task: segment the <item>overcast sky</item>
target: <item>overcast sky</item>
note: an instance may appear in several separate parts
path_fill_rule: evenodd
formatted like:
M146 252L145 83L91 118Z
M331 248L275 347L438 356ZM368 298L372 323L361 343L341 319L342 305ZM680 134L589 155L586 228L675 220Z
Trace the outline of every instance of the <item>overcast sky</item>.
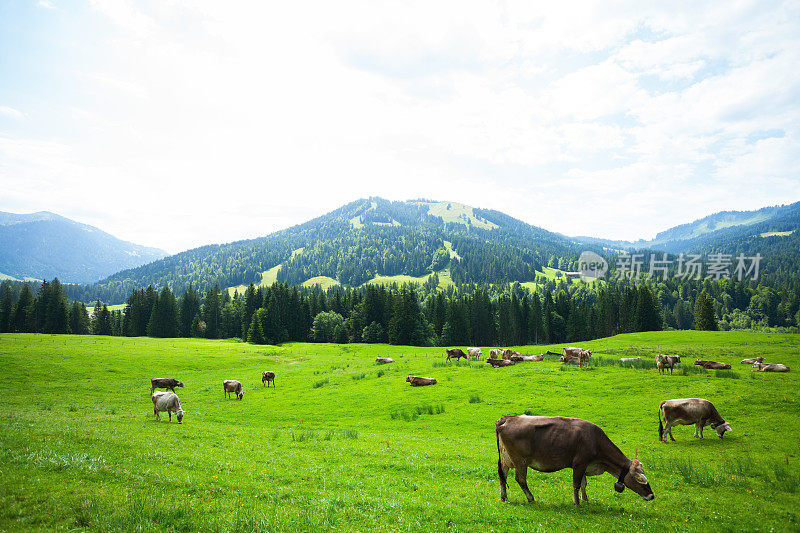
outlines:
M0 210L16 212L51 211L96 226L123 239L175 252L204 244L265 235L371 195L400 200L423 197L497 209L535 225L566 234L637 239L720 210L748 209L800 200L800 6L799 2L664 2L649 11L641 3L511 2L228 2L216 0L93 1L21 0L0 3Z

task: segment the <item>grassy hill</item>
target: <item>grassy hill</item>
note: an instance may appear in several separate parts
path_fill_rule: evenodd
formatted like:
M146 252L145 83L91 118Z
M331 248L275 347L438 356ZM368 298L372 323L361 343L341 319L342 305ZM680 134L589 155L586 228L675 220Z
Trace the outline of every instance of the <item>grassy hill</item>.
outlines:
M494 370L481 361L446 365L443 349L377 345L288 344L278 347L205 340L22 335L0 335L0 371L17 379L0 382L0 530L81 529L103 530L348 531L717 530L721 529L795 531L798 527L800 456L798 448L800 337L791 335L691 332L661 332L624 335L584 343L593 349L596 366L586 372L549 360ZM571 502L571 472L529 473L528 483L538 502L530 505L512 479L507 503L500 503L494 423L501 415L525 413L581 417L599 424L629 457L641 459L657 498L648 504L629 492L615 494L611 475L589 479L589 501L576 509ZM712 400L733 429L724 439L695 440L689 426L675 428L676 443L657 442L657 406L662 399L699 396ZM149 397L149 377L176 376L187 385L178 391L186 411L183 425L155 422ZM651 363L656 353L680 353L687 362L701 356L734 364L732 372L706 372L688 363L673 376L659 376ZM758 355L792 366L788 374L755 374L737 361ZM240 379L246 388L243 401L223 399L221 380ZM404 382L407 373L437 377L438 385L412 389ZM607 364L621 356L642 356L651 367L636 369ZM267 368L276 371L276 388L262 388L259 373ZM522 352L559 351L560 346L521 347ZM394 365L375 366L376 355L396 358Z

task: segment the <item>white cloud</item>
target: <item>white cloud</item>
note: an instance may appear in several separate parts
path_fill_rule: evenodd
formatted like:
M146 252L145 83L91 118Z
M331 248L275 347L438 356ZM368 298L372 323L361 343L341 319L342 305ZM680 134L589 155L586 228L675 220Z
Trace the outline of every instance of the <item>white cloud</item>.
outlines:
M68 10L59 65L66 73L61 86L30 87L10 73L0 85L32 94L33 106L25 113L0 106L0 116L25 119L26 131L0 129L0 180L16 191L7 204L75 214L123 238L175 251L192 246L266 234L370 194L396 199L433 197L493 208L564 233L639 238L714 211L797 200L800 106L799 5L755 2L658 5L644 9L640 3L498 4L430 3L221 3L211 0L138 3L125 0L94 0L92 17ZM604 215L567 216L578 202Z
M16 109L10 107L4 106L0 106L0 115L4 115L16 119L21 119L25 117L24 113Z

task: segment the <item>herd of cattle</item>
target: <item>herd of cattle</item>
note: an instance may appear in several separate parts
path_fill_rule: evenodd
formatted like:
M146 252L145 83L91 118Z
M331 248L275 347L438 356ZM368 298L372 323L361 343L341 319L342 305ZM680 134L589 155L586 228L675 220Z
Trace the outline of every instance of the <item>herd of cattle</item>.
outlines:
M578 506L581 500L587 501L586 491L587 477L610 473L617 478L613 488L620 493L627 487L647 501L653 500L655 496L645 475L641 461L629 459L609 438L601 428L585 420L573 418L519 415L502 417L495 424L498 459L498 475L501 487L501 500L507 500L507 477L510 470L515 469L515 478L530 503L535 501L527 485L527 469L532 468L541 472L553 472L567 468L573 468L573 503ZM659 427L659 441L667 442L667 435L673 442L672 428L677 425L695 425L695 437L703 439L703 427L710 426L721 440L726 431L732 431L730 424L723 419L713 404L706 399L685 398L661 401L658 409ZM510 349L491 349L486 362L495 367L511 366L519 362L543 361L545 355L560 356L559 361L566 364L578 364L582 369L593 355L590 350L573 347L564 347L562 355L549 351L545 354L525 355ZM175 378L152 378L151 383L151 396L156 420L161 421L160 413L167 412L170 420L174 412L178 423L182 423L184 412L174 389L185 385ZM769 372L786 372L790 369L784 364L765 364L762 357L741 360L741 364L751 364L754 371ZM480 348L469 347L466 354L459 348L446 348L446 361L471 358L476 359L483 355ZM659 354L655 358L659 374L672 373L675 365L681 362L680 356ZM226 398L233 394L242 401L244 393L241 382L234 380L223 380L223 388ZM436 378L408 375L405 380L413 387L437 384ZM730 369L731 365L713 361L697 359L694 363L708 369ZM262 371L262 386L275 385L275 372ZM393 358L378 358L374 361L378 364L395 363ZM622 364L642 361L640 357L619 359ZM155 391L159 387L169 391Z

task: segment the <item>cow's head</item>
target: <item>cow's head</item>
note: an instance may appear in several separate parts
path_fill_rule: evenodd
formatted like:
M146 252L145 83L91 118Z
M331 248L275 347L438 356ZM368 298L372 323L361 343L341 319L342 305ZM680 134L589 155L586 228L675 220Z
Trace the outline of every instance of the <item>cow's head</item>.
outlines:
M698 359L696 359L694 363L694 365L700 365L701 363L702 362Z
M184 387L184 384L180 381L174 378L173 378L176 387Z
M179 424L181 424L183 418L184 412L182 409L178 409L176 412L176 417Z
M243 399L243 389L239 389L236 393L238 401Z
M412 380L411 378L413 378L409 375L407 375L406 381L409 382L413 381Z
M726 431L733 431L728 422L723 422L714 426L712 423L712 429L714 429L720 439L722 439Z
M621 493L625 486L641 496L646 501L654 500L655 496L644 473L642 465L638 460L632 460L628 467L621 472L618 480L615 484L615 489Z

